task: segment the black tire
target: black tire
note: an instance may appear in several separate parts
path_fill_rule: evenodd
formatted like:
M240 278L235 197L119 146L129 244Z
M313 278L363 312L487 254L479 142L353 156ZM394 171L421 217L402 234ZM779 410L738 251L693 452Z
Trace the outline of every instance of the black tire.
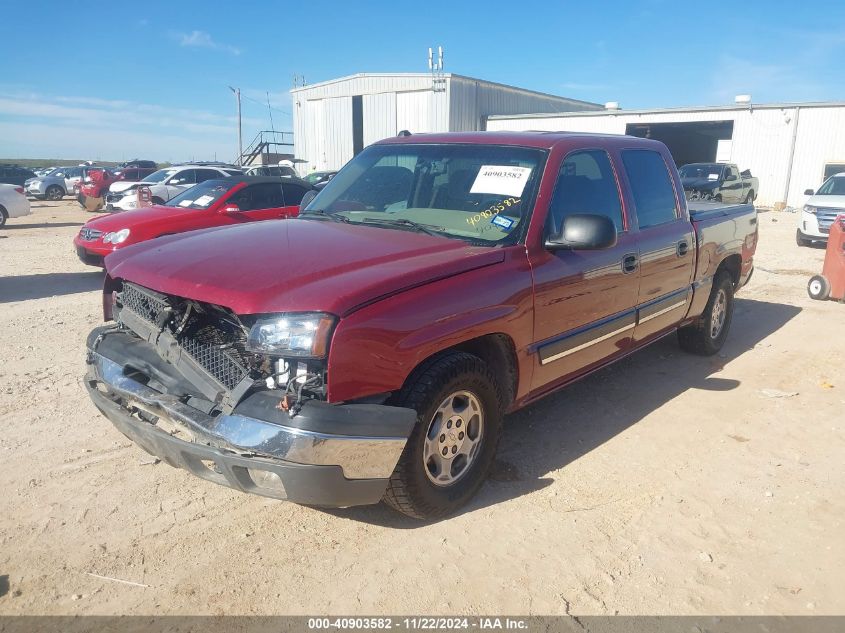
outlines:
M57 185L53 185L48 187L46 191L46 198L51 201L58 201L62 199L65 194L61 187Z
M8 213L5 208L1 205L0 206L0 227L1 227L5 225L7 220L8 220Z
M798 228L796 231L796 242L799 247L806 247L811 245L812 241L804 236Z
M702 314L693 324L678 329L678 340L681 348L688 352L705 356L715 355L721 348L727 337L731 322L734 306L734 289L733 282L729 274L725 271L716 274L710 296ZM717 332L714 318L714 311L719 305L724 314Z
M830 297L831 286L829 280L822 275L815 275L809 279L807 288L808 294L813 300L826 300Z
M753 204L754 200L754 193L752 189L747 195L745 200L745 204Z
M158 197L153 197L152 196L151 201L154 205L161 205L166 204L164 200Z
M496 453L502 427L502 390L489 366L478 357L464 352L452 352L432 359L419 368L393 400L393 404L412 408L418 412L417 423L393 472L384 496L384 501L399 512L417 519L437 519L449 515L468 502L484 482ZM431 479L430 471L423 457L430 430L434 430L435 417L441 404L449 400L449 396L463 392L474 396L481 409L479 443L474 455L454 482L446 485L436 485ZM443 441L440 430L436 430L433 437ZM469 426L472 422L468 420L464 427L470 436ZM451 462L458 466L461 454Z

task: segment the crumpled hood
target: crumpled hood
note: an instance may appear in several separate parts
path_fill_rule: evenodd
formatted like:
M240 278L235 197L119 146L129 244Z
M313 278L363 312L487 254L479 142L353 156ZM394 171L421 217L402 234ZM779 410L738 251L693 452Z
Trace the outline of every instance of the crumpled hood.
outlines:
M473 246L459 240L406 231L305 219L275 220L205 230L160 238L124 248L107 257L105 263L109 276L134 282L161 292L228 307L238 314L285 312L322 311L344 316L362 305L412 287L503 261L504 253L500 248Z

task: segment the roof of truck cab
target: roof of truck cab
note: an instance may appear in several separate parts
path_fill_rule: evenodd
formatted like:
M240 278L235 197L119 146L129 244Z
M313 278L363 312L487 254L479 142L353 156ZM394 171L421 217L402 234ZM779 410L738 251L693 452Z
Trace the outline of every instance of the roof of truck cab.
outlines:
M479 132L431 133L391 137L381 140L376 144L410 144L419 143L430 144L449 143L506 145L550 149L559 144L586 141L599 146L630 146L632 142L638 145L663 145L655 140L625 135L558 131L528 131L522 132L500 131Z

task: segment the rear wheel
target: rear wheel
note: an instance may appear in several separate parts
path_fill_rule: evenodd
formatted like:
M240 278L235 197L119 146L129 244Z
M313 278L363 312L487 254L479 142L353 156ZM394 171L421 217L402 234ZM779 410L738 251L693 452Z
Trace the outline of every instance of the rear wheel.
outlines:
M810 246L813 240L807 239L801 232L799 228L796 232L796 242L799 247L803 247Z
M822 275L815 275L809 280L807 289L810 297L816 300L826 300L829 298L831 289L829 280Z
M158 197L152 197L151 202L155 205L162 205L166 202L164 200Z
M697 321L678 330L678 338L681 348L688 352L707 356L715 354L720 350L726 339L731 323L734 305L734 289L732 280L729 274L725 272L719 272L715 278L711 293L704 311Z
M0 227L4 226L5 225L8 218L8 213L5 208L1 205L0 206Z
M64 191L58 185L55 185L48 187L45 193L48 200L55 201L61 200L64 195Z
M499 398L501 391L489 366L476 356L461 352L454 352L431 360L419 370L398 395L394 404L415 409L418 413L417 423L390 480L383 500L393 508L411 517L422 519L436 519L450 514L468 502L484 482L496 452L502 425L502 404Z

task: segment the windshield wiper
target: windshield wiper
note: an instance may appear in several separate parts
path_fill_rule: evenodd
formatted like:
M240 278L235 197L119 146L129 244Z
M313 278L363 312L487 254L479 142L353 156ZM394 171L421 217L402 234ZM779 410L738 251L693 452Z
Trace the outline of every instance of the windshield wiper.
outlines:
M400 218L368 218L361 219L361 223L380 224L400 226L407 227L432 236L442 236L446 227L422 224L408 219Z
M299 217L309 217L314 219L334 221L337 222L350 223L351 221L348 217L339 215L336 213L329 213L324 210L310 210L299 214Z

